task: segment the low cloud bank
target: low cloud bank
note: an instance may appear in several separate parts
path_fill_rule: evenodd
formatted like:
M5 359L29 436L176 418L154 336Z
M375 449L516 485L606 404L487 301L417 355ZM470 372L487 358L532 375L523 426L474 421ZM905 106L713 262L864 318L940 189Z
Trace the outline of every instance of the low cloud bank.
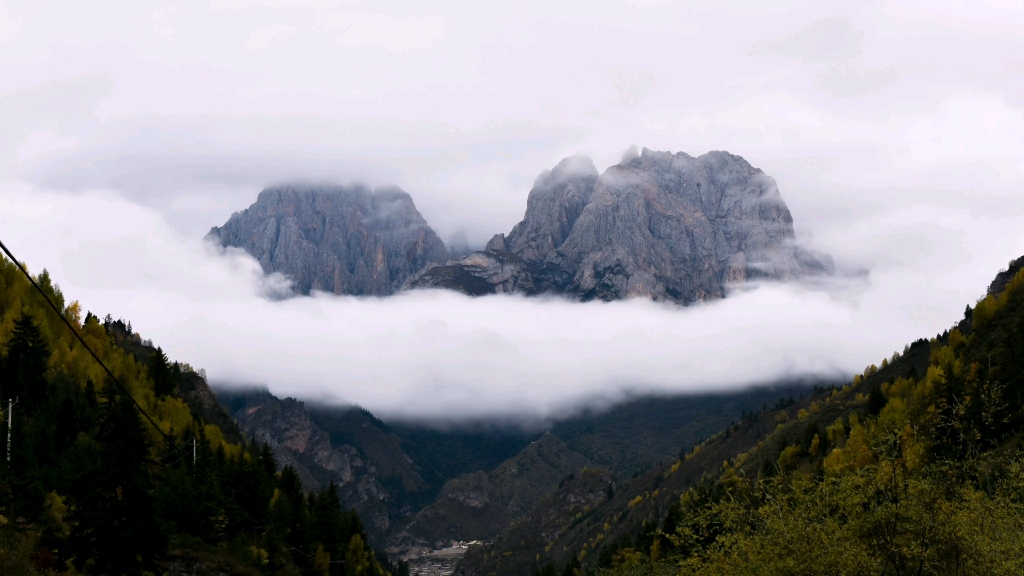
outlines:
M983 220L962 212L889 214L836 233L861 257L845 260L872 266L869 274L823 285L764 284L736 292L725 300L684 308L643 301L572 303L556 298L489 297L472 298L446 291L415 291L387 298L340 297L327 294L280 300L265 297L281 289L282 277L266 277L252 258L236 250L221 252L197 240L183 238L157 213L106 190L74 195L40 191L21 184L1 186L0 207L3 239L36 273L46 266L68 295L96 314L122 317L175 358L206 369L211 382L223 386L265 385L275 394L334 403L355 403L386 416L456 420L486 417L550 417L600 399L607 402L631 393L669 393L725 390L797 377L849 376L917 338L943 330L975 299L1004 260L993 244L1009 255L1019 247L1022 225L1017 219Z

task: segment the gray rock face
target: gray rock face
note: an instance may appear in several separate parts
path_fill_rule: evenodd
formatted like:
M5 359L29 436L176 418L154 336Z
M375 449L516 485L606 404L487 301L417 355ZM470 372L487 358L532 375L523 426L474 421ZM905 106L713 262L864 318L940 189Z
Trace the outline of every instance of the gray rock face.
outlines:
M611 300L636 296L686 303L724 297L728 286L756 279L785 280L831 271L831 261L804 252L794 244L793 221L774 180L739 157L725 152L711 152L699 157L644 149L641 155L624 161L599 176L589 160L578 158L563 160L555 169L539 178L530 194L525 218L505 237L497 235L484 251L441 265L434 265L410 277L405 286L455 288L470 294L556 292L581 300Z
M364 187L304 187L283 186L265 189L251 207L235 214L222 226L212 228L207 237L220 245L243 248L257 259L266 273L279 272L291 277L295 293L307 294L312 290L355 295L388 295L399 289L411 274L431 263L443 263L450 257L443 243L418 212L410 196L398 188L385 188L372 191Z
M538 178L528 197L526 214L523 221L515 226L504 241L507 250L515 253L525 260L532 262L542 262L565 242L585 208L590 203L593 190L599 175L591 160L587 157L576 156L562 160L554 169Z

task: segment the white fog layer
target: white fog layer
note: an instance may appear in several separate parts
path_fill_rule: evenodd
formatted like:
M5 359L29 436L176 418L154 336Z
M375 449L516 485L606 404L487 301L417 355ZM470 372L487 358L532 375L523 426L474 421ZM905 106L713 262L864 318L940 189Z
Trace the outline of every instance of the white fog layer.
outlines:
M215 385L266 385L276 394L359 404L382 414L455 418L500 414L550 415L632 391L719 390L799 376L850 376L920 337L934 336L955 322L1007 262L1024 251L1024 7L1012 2L940 3L904 0L880 3L639 1L488 4L301 0L231 0L140 3L25 2L0 2L0 237L35 273L46 267L68 296L96 314L123 318L175 359L206 370ZM293 181L400 185L449 248L476 248L521 220L534 178L569 155L588 154L601 172L632 145L694 155L726 149L773 177L792 214L798 242L834 258L838 275L827 283L752 286L723 300L685 308L636 300L585 304L545 298L468 297L446 292L411 292L384 299L337 297L267 299L285 280L265 277L253 258L204 246L200 238L252 203L264 186Z
M919 246L917 254L892 254L865 277L849 276L813 286L766 284L736 293L723 300L685 308L638 299L611 303L573 303L558 298L470 297L447 291L415 291L384 298L341 297L328 294L279 300L264 297L281 279L264 277L257 262L239 250L222 253L198 240L181 238L158 214L108 192L59 197L20 187L5 187L0 210L7 218L3 232L35 271L46 265L67 294L80 300L87 310L132 320L133 328L163 347L170 356L206 369L212 382L224 385L265 385L278 394L339 403L356 403L381 414L442 418L496 415L548 416L594 401L612 401L624 392L721 390L803 376L848 376L888 356L916 338L930 336L950 325L1006 259L989 253L991 240L1018 249L1024 227L1017 218L975 220L954 212L942 215L943 227L923 223L920 213L895 215L869 229L865 223L850 232L869 245L890 242ZM928 251L958 255L962 260L929 256Z

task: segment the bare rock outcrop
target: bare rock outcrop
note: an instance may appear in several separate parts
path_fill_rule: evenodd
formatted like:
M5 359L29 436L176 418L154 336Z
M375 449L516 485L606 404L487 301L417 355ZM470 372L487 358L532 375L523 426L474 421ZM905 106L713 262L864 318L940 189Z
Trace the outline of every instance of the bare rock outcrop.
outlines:
M612 300L636 296L686 303L724 297L729 286L753 280L788 280L832 270L830 260L807 253L796 245L792 218L773 179L738 156L723 152L710 152L699 157L644 149L641 155L628 158L599 175L588 158L566 158L550 172L541 175L530 192L525 218L506 236L497 235L483 251L440 265L432 265L408 278L406 288L438 287L455 289L474 295L493 293L561 293L578 300Z
M1000 271L995 277L988 287L986 294L995 296L1002 292L1010 282L1019 272L1024 266L1024 256L1022 256L1010 261L1006 269Z
M563 160L552 170L541 175L537 180L528 197L526 214L523 220L513 228L507 237L502 237L505 249L530 262L542 262L562 245L571 234L577 221L591 201L592 194L599 177L598 172L589 157L575 156Z
M313 290L356 295L389 295L399 289L410 275L431 263L443 263L450 257L443 243L418 212L409 194L395 187L372 190L361 186L282 186L265 189L248 209L236 213L222 226L212 228L206 237L220 245L243 248L258 260L266 273L280 272L292 279L295 293L306 294Z

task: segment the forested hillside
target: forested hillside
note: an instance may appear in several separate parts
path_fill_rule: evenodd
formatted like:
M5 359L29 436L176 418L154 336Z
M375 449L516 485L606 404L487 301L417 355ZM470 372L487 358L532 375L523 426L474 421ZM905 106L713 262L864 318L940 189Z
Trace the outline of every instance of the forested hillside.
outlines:
M539 542L505 541L471 553L458 570L465 574L561 574L596 573L608 576L646 574L1024 574L1024 460L1020 451L1024 419L1024 275L1017 261L993 283L989 293L950 330L930 340L920 340L867 369L842 388L826 387L803 399L784 400L727 428L680 459L625 483L609 501L596 506L565 506L561 517L549 510L534 515L518 533L544 538Z
M44 271L34 279L101 362L91 355L12 262L0 259L0 390L4 422L13 424L0 446L0 575L68 574L127 575L164 572L174 567L192 575L199 566L233 574L274 574L347 576L383 574L387 571L368 546L358 515L342 509L333 484L316 493L304 493L294 469L279 470L268 447L244 442L207 387L204 377L187 365L169 361L161 350L132 332L130 324L83 313L77 302L68 302Z
M538 502L551 491L561 478L585 467L588 461L552 433L546 433L515 456L486 474L482 471L463 475L447 482L435 501L420 511L397 537L397 543L404 540L408 545L426 544L433 546L443 545L445 541L489 540L507 530L510 524L530 512Z
M608 469L620 477L628 477L643 472L660 463L671 463L678 457L681 449L688 449L720 431L746 414L756 411L766 404L773 404L781 397L799 396L811 390L813 382L781 382L771 386L752 387L748 389L724 393L691 393L686 395L637 397L600 411L585 412L552 424L551 431L575 450L585 456L593 463Z
M663 396L637 396L603 409L587 409L547 423L518 424L512 421L422 422L403 420L383 421L364 409L349 405L326 405L273 396L268 390L220 388L216 394L244 435L268 443L279 465L292 465L307 490L320 490L335 481L344 506L358 511L372 545L398 555L445 545L452 540L490 540L497 530L530 514L529 505L506 510L495 501L533 502L554 491L563 475L579 471L584 465L605 468L622 478L639 475L653 466L672 462L683 452L737 420L781 399L810 393L810 383L790 382L729 392ZM531 445L549 431L580 457L576 464L550 475L541 467L531 467L522 486L506 494L491 493L496 499L484 508L459 509L457 502L479 491L492 492L482 480L503 467L517 470L516 461L530 457ZM526 495L526 500L513 496L513 491Z

